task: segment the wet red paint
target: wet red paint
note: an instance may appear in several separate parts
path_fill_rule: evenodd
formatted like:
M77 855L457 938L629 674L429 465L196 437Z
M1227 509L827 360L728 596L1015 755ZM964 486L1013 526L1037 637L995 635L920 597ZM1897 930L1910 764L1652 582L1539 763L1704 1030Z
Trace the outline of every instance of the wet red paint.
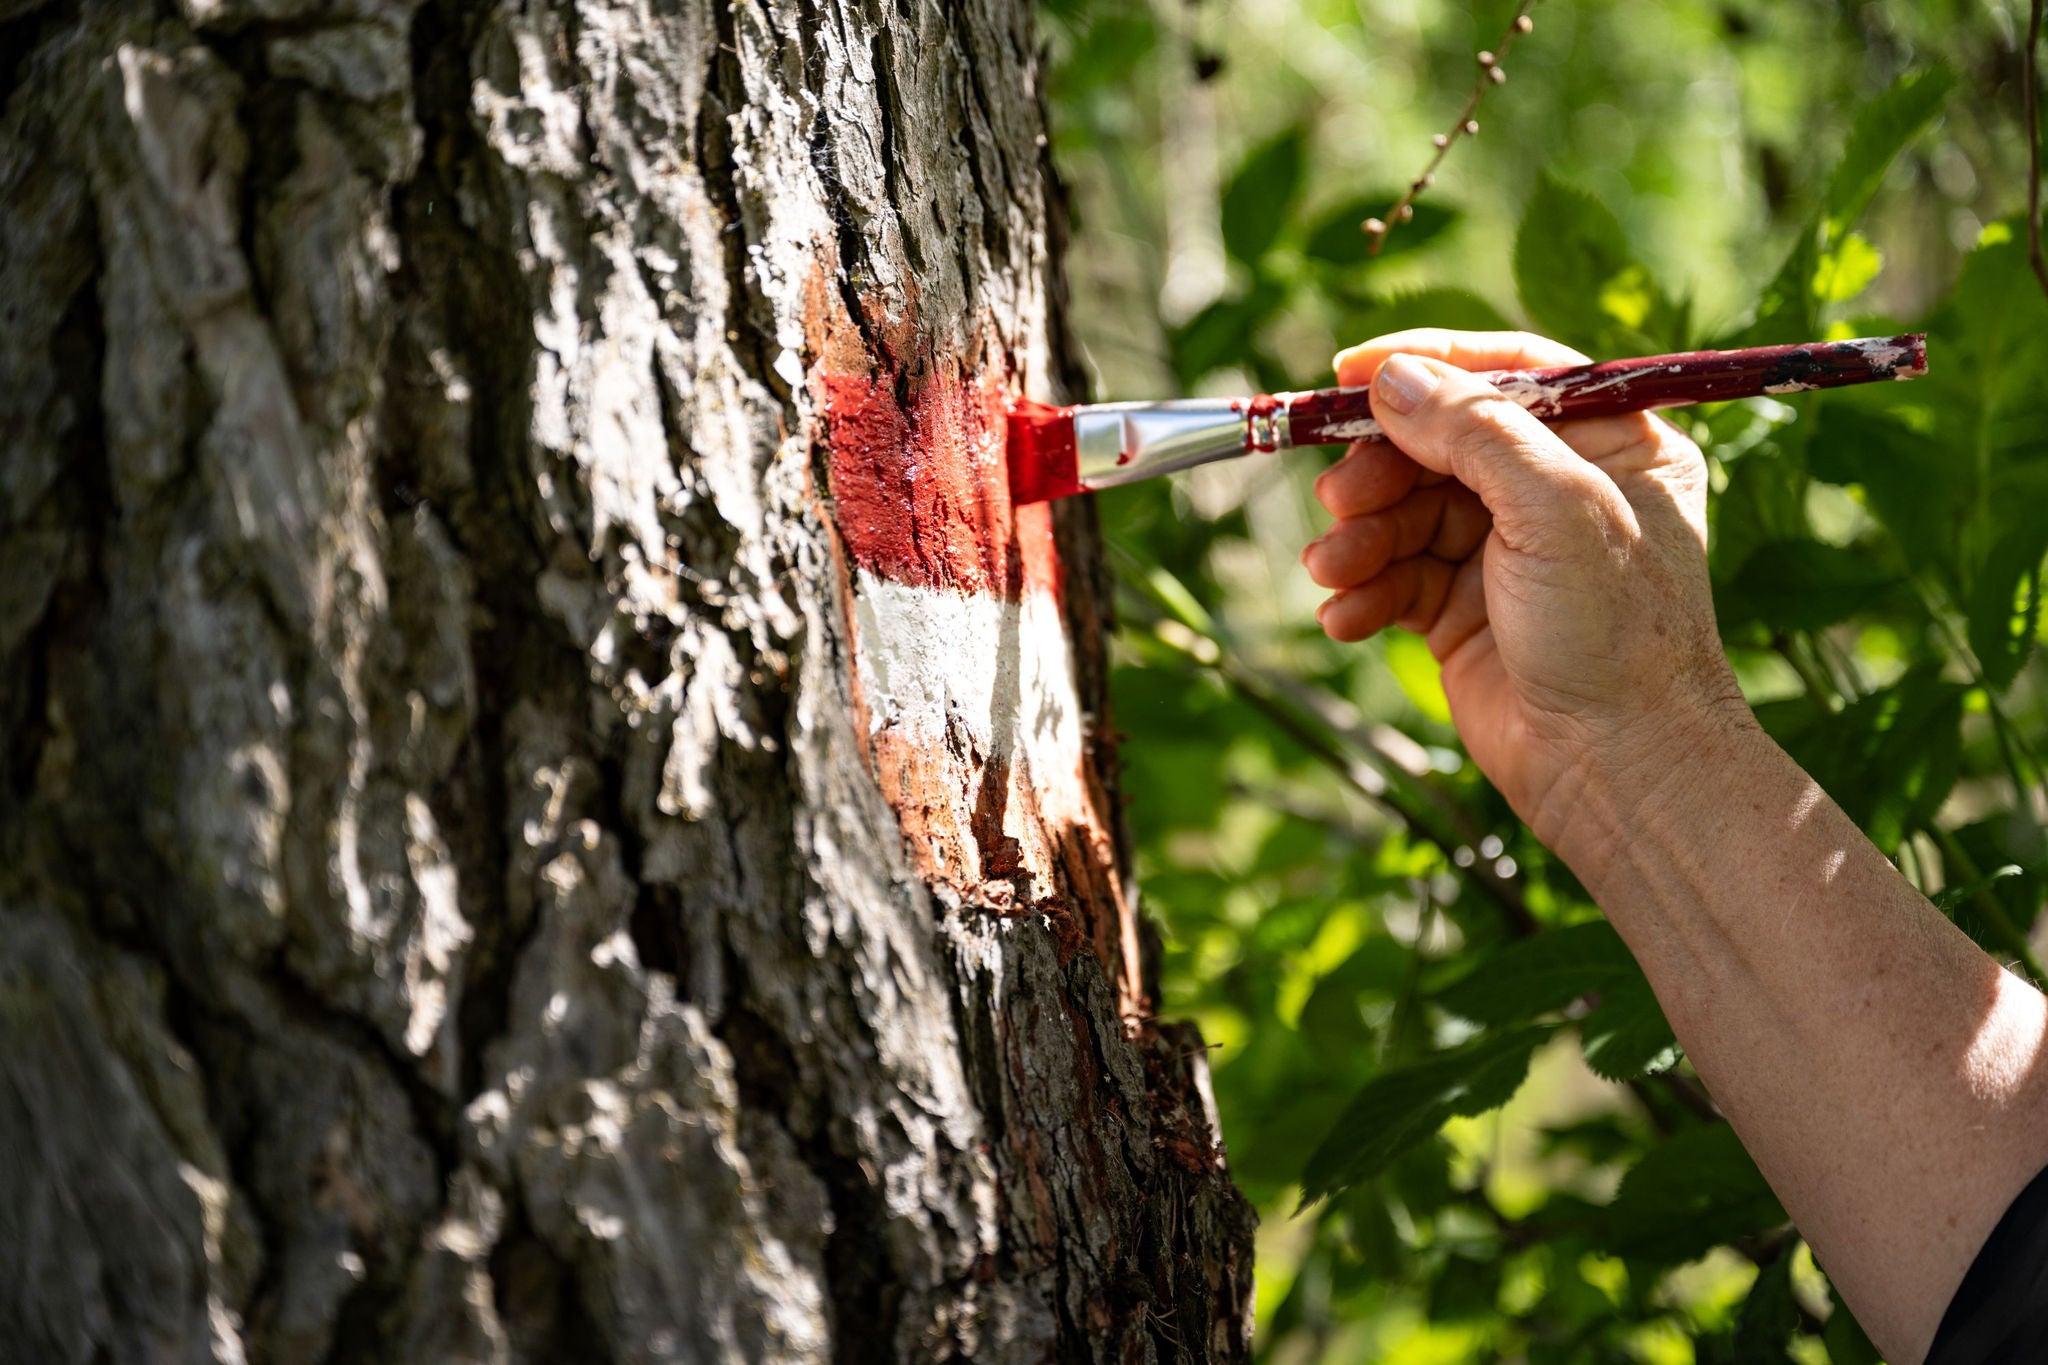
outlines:
M1009 400L1004 385L991 375L964 376L947 370L900 389L895 377L885 370L874 374L820 376L836 521L853 563L885 579L912 585L1015 598L1028 588L1058 589L1058 560L1052 541L1050 512L1043 504L1020 508L1012 498L1005 446Z
M1060 407L1019 399L1009 410L1006 421L1006 443L1012 501L1020 506L1086 492L1079 480L1078 455L1072 407Z
M1279 449L1278 444L1269 439L1260 440L1260 432L1271 432L1270 420L1282 411L1285 404L1281 398L1261 393L1251 398L1248 403L1245 444L1245 450L1270 452Z

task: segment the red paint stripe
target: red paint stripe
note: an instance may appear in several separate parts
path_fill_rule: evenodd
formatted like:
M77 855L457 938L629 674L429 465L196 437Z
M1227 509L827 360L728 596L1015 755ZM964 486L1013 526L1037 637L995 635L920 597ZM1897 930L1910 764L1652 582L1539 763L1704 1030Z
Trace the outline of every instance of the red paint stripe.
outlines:
M1072 407L1056 407L1026 399L1015 402L1007 416L1006 453L1010 463L1012 502L1021 506L1086 492L1078 477L1078 455Z
M986 374L968 378L943 370L911 388L906 399L888 372L864 375L824 374L817 381L824 413L832 493L840 534L854 563L874 574L905 584L1016 599L1027 587L1057 592L1060 571L1046 505L1016 507L1011 500L1005 442L1009 401L1005 386Z

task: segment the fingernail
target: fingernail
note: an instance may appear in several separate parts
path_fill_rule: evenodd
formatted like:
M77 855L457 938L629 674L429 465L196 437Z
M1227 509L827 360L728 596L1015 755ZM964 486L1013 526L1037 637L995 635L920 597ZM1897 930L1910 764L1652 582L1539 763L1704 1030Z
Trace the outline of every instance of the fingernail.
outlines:
M1380 399L1396 412L1405 415L1413 412L1429 395L1439 382L1438 376L1414 357L1398 353L1383 363L1376 379L1376 390Z

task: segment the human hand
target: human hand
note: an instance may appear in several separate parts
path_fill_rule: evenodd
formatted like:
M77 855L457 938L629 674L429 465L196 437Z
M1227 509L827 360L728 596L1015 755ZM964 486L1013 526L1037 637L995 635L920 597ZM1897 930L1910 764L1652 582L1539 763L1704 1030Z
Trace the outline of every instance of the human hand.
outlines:
M1318 478L1316 495L1338 523L1301 556L1314 582L1336 591L1317 613L1331 639L1358 642L1392 624L1422 634L1439 663L1452 716L1471 756L1543 841L1565 854L1575 805L1596 792L1610 806L1658 779L1702 726L1750 718L1718 640L1705 555L1706 468L1698 447L1669 424L1644 414L1546 426L1469 371L1579 364L1588 357L1536 336L1419 329L1382 337L1339 354L1336 375L1343 386L1373 385L1373 409L1392 442L1359 443Z

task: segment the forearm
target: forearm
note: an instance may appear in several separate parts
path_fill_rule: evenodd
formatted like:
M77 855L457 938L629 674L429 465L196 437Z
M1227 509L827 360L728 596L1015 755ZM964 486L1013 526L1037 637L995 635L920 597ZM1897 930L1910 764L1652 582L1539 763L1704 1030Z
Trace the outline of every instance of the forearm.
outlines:
M2048 1160L2048 1086L2039 1063L2048 1009L2035 991L2001 969L1919 895L1804 772L1746 719L1697 725L1659 762L1591 779L1575 792L1554 840L1641 962L1691 1061L1862 1322L1895 1363L1921 1359L1951 1294L2007 1203Z

